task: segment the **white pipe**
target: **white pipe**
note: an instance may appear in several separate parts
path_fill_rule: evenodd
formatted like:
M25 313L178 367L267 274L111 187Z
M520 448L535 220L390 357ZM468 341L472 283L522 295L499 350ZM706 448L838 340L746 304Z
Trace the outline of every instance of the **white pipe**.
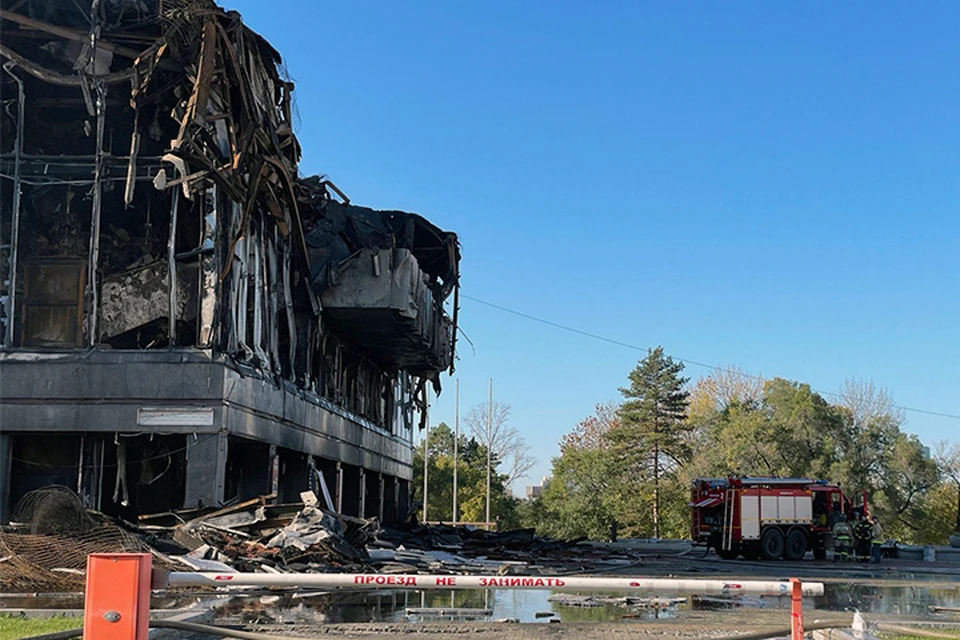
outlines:
M240 586L316 587L346 589L478 589L548 589L562 591L613 591L650 594L663 593L682 595L751 595L790 596L792 584L784 581L687 580L632 577L524 576L424 575L403 574L391 575L371 574L251 573L173 572L168 575L169 586L197 585ZM817 596L824 594L824 583L802 582L802 595Z

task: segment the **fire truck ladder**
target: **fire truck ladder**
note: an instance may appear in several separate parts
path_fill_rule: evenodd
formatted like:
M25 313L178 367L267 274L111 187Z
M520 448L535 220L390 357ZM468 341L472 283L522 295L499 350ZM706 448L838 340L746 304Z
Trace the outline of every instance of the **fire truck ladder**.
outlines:
M732 548L734 511L735 489L729 488L725 491L724 500L723 531L722 544L722 549L727 552Z

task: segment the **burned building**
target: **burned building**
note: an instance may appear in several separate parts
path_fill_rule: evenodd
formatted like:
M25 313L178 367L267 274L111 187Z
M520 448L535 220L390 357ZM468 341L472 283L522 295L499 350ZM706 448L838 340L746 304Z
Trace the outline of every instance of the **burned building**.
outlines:
M459 255L458 239L417 214L357 207L324 176L302 178L298 171L301 149L294 131L293 85L286 76L280 55L267 41L209 0L2 0L0 23L0 521L20 497L41 485L62 484L76 490L90 507L125 517L201 505L212 506L274 493L279 501L295 501L301 491L324 485L341 513L393 520L410 504L413 432L424 425L428 396L453 364Z

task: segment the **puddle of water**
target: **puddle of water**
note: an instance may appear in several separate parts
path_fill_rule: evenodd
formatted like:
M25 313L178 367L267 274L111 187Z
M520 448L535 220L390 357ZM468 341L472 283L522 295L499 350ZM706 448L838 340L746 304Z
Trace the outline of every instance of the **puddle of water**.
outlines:
M555 618L565 622L584 621L627 621L672 618L683 610L703 611L742 608L790 609L790 597L759 597L755 596L707 597L691 596L656 608L605 604L598 606L573 606L549 600L554 593L548 590L458 590L451 591L342 592L297 596L290 594L235 599L220 610L221 615L236 621L314 624L346 622L417 622L513 619L526 623L545 623ZM859 610L864 612L922 616L929 615L930 605L960 607L960 589L918 586L872 586L827 583L825 587L825 596L805 599L809 608L827 610ZM590 594L592 596L608 595L617 598L624 594Z
M312 624L351 622L451 621L513 619L528 623L545 623L555 618L565 622L584 621L625 621L670 618L683 611L702 611L747 608L790 609L790 599L785 597L690 597L661 608L620 606L609 604L585 607L550 601L551 590L458 590L454 591L394 591L256 595L221 600L227 602L218 610L221 617L237 621ZM960 587L901 585L880 586L849 583L826 583L824 596L805 599L807 608L916 616L930 615L929 606L960 607ZM2 598L0 608L83 609L83 599L78 593L63 596ZM153 610L211 606L211 594L191 596L172 594L154 594L150 605ZM439 611L408 614L408 609L444 609L442 616ZM592 597L606 595L618 598L625 594L603 594L591 593Z
M320 594L310 597L295 597L291 595L244 598L234 600L220 609L219 615L233 621L248 623L288 623L317 624L347 622L419 622L514 619L526 623L549 623L551 619L566 621L617 621L625 619L639 620L672 617L676 615L676 605L645 608L607 604L596 606L573 606L548 600L555 593L549 590L470 590L443 591L368 592L349 592ZM612 598L623 596L611 593Z
M817 609L852 610L857 609L865 613L880 613L917 616L930 615L930 605L953 607L960 607L960 587L951 588L916 586L866 586L853 583L827 583L824 596L812 598Z

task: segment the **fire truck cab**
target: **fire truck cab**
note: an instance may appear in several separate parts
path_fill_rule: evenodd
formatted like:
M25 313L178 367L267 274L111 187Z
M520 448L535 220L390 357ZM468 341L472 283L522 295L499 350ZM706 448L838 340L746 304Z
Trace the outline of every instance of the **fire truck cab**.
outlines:
M861 492L862 501L856 505L838 486L805 478L699 478L693 482L691 494L691 535L694 542L714 547L722 558L734 559L741 555L748 560L771 559L801 560L810 549L816 559L825 559L827 548L832 547L831 529L842 513L849 519L855 514L868 515L866 496Z

